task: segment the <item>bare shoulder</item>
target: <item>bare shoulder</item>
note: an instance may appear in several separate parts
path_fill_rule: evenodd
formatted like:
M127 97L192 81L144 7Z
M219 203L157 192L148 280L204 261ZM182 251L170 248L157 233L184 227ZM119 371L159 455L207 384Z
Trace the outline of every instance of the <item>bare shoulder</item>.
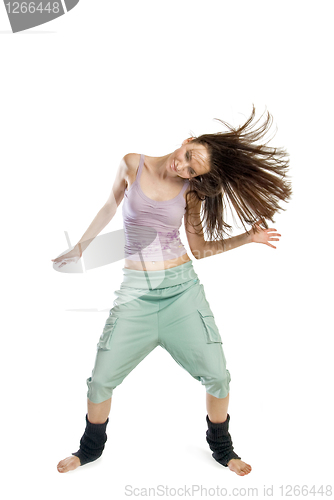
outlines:
M105 204L107 206L114 210L116 200L117 207L123 199L125 191L130 182L131 184L132 171L135 170L136 162L139 162L140 155L132 153L130 154L126 154L121 160L116 173L115 178L112 189L108 198Z
M131 176L131 175L137 168L139 164L140 158L140 154L133 153L129 153L125 155L122 160L123 160L126 166L127 173Z
M122 177L124 180L126 188L134 181L131 180L135 177L138 165L139 165L140 158L140 154L132 153L128 153L122 158L120 168L122 172Z

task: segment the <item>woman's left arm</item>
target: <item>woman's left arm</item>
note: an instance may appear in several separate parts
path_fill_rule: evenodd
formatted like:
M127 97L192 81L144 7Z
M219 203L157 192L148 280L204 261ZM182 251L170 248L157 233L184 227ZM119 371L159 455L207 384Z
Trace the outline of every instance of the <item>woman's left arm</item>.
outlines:
M272 228L264 229L259 225L262 221L256 221L247 235L247 232L241 234L224 240L224 248L222 242L212 241L205 241L197 258L204 258L230 250L251 242L262 243L275 249L277 248L268 241L279 241L280 233L271 233L277 229Z

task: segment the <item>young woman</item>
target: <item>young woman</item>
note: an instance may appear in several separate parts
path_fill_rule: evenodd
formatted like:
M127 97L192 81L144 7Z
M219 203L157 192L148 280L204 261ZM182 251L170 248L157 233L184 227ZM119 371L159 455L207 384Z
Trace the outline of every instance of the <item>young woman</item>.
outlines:
M106 429L113 390L158 344L166 349L180 366L204 385L206 390L207 424L206 439L216 461L241 476L250 473L251 467L234 452L231 437L228 431L230 416L228 412L230 374L227 368L220 335L212 312L190 258L179 237L179 229L184 215L186 234L192 254L197 260L253 242L262 243L276 249L270 242L279 241L279 235L273 227L269 229L265 219L273 220L273 216L280 207L277 202L289 200L292 193L290 184L284 179L289 162L285 150L255 144L265 133L270 126L272 117L269 113L263 126L252 130L252 121L256 112L253 106L252 114L243 126L235 129L224 122L230 132L203 135L184 140L180 148L162 157L152 157L136 154L127 154L122 160L109 198L74 249L53 261L62 266L69 262L78 260L87 246L110 221L124 197L122 210L124 222L125 246L125 264L123 281L98 343L94 369L88 380L86 426L78 451L58 463L58 472L67 472L101 457L107 438ZM245 229L244 223L251 225L251 230L227 239L222 235L229 226L224 221L225 198L231 202ZM209 238L203 238L203 222Z

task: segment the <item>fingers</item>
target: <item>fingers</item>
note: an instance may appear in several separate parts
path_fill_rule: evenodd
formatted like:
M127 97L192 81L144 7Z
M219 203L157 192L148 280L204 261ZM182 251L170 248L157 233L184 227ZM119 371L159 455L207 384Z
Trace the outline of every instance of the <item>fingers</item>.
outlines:
M62 259L58 261L55 261L54 264L58 266L60 268L67 264L74 263L76 264L79 259L75 257L71 257L71 258Z
M281 237L281 234L277 233L269 234L269 231L276 231L276 229L269 229L267 230L266 231L266 232L269 237L272 236L277 236Z
M60 269L64 264L65 266L66 262L61 260L59 261L54 260L53 263L54 261L54 265L58 266Z
M276 231L275 232L278 230L275 228L271 228L265 229L261 228L262 230L268 234L270 232ZM260 225L257 221L254 225L260 226L258 225ZM276 234L275 235L280 236L282 235L278 233L274 233ZM261 224L261 221L260 222Z

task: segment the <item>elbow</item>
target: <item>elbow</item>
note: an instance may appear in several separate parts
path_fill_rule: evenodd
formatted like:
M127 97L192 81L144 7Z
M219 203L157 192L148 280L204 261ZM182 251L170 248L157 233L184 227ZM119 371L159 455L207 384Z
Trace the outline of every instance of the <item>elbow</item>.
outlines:
M201 250L195 249L191 249L191 252L195 259L197 260L201 259L203 255L202 254L200 251Z
M111 219L110 220L113 218L117 211L118 205L115 203L106 203L103 207L103 209L106 215L107 219Z

